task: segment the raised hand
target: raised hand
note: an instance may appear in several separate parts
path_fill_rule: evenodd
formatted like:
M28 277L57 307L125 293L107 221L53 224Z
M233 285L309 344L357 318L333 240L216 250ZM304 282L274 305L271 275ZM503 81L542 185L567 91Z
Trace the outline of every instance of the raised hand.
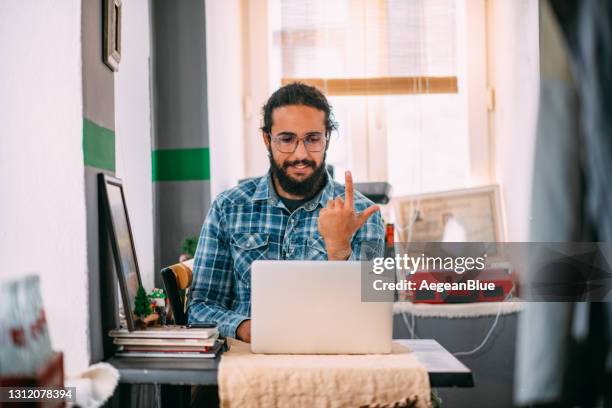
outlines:
M381 209L375 205L369 207L359 214L354 211L354 194L352 178L350 171L345 172L345 202L339 197L333 200L329 200L325 208L321 209L318 218L318 229L325 242L329 260L346 260L351 254L350 241L353 235L367 220L370 216Z

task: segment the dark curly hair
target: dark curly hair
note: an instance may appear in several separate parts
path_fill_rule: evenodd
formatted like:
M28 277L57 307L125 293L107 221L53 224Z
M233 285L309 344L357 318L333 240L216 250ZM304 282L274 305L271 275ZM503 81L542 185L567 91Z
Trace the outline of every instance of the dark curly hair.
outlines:
M262 109L263 125L260 130L269 135L272 127L272 114L274 109L284 106L291 105L303 105L312 107L325 113L325 118L326 136L329 137L332 131L337 130L337 124L334 119L332 108L323 93L316 88L299 82L295 82L286 85L280 88L272 94Z

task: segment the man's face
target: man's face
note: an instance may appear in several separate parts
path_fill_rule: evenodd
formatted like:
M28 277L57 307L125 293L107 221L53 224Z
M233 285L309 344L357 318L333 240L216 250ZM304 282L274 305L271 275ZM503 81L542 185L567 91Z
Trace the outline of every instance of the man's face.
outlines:
M270 160L273 173L277 178L281 186L286 192L300 196L307 196L317 191L325 181L325 154L326 146L325 135L326 131L325 124L325 112L309 106L299 105L288 105L274 109L272 116L272 125L270 139L264 134L264 140L271 155ZM288 138L292 136L300 139L297 148L291 153L284 153L277 142L278 138ZM317 136L323 139L323 148L316 152L309 151L303 143L304 138L312 138Z

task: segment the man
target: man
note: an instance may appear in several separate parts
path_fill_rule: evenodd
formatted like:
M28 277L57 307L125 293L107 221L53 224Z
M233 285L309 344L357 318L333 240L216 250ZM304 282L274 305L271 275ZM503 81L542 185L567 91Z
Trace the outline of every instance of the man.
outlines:
M261 259L298 260L355 260L373 256L381 256L384 249L384 231L378 207L359 193L353 191L351 173L345 173L346 188L333 180L327 173L325 159L331 133L335 127L330 107L324 95L315 88L301 83L293 83L280 88L269 99L263 109L262 139L269 153L270 169L266 176L248 180L220 194L214 201L202 228L194 263L188 317L189 323L216 322L221 335L237 338L250 343L250 268L253 261Z

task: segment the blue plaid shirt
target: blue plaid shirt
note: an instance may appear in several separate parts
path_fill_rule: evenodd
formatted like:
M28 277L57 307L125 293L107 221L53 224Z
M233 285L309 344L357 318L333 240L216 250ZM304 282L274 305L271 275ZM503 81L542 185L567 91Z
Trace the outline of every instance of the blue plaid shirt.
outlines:
M195 256L188 314L188 323L207 322L217 322L221 336L235 337L237 326L250 317L250 268L253 261L261 259L292 260L326 260L327 256L324 241L318 230L317 222L319 211L331 200L339 196L344 199L345 187L328 177L327 183L317 196L290 213L277 195L268 172L267 176L248 180L222 193L214 200L202 228ZM382 256L384 251L384 229L380 213L376 211L354 235L351 242L352 252L349 259L354 260ZM355 190L354 197L354 206L357 213L374 204Z

